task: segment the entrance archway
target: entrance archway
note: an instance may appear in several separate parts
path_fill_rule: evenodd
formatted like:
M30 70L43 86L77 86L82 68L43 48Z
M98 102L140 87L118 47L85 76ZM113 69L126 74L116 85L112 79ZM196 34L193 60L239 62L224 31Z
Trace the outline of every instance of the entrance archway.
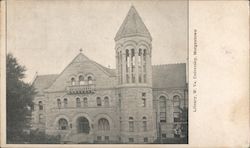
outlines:
M79 117L77 120L77 132L80 133L87 133L88 134L90 130L89 122L87 118L83 117Z

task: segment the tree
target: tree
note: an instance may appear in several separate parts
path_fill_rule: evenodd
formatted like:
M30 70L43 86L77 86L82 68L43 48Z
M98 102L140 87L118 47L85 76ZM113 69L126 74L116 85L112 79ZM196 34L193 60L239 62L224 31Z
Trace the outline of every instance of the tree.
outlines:
M18 63L17 59L10 53L7 54L6 67L6 91L7 97L6 95L7 121L7 143L22 143L24 139L24 134L23 130L27 127L28 123L28 121L27 117L30 116L31 110L30 112L30 108L33 104L32 101L35 94L35 89L29 84L24 82L23 79L25 75L26 68Z

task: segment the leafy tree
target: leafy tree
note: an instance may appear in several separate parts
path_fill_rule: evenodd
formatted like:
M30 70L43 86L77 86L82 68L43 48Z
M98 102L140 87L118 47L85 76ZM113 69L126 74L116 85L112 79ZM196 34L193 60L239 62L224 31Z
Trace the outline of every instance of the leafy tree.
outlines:
M33 105L32 100L35 94L35 89L29 84L24 82L23 79L25 75L26 68L18 63L17 59L10 53L7 54L6 65L6 88L7 94L6 98L7 118L7 143L19 143L23 141L23 136L24 134L23 129L27 128L28 124L28 118L26 117L30 116L31 110L30 112L30 107Z

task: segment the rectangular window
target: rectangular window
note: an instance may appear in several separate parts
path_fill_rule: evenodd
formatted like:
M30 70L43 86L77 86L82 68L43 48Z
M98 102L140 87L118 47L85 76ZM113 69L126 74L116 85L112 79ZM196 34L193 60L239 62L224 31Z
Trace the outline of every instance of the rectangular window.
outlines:
M142 107L146 107L146 98L142 98Z
M178 112L174 112L173 117L174 115L174 122L180 122L180 113Z
M129 121L129 132L134 132L134 122L133 121Z
M101 136L97 136L97 141L101 141L102 139L102 137Z
M134 142L134 138L129 138L129 142L132 143Z
M161 122L165 123L166 121L166 112L160 112L160 122Z
M145 107L146 107L146 93L144 93L146 92L142 93L142 106Z
M148 142L148 138L146 136L144 139L144 142Z
M105 140L106 142L109 141L109 136L105 136Z
M162 134L162 138L165 139L166 139L166 134Z
M143 131L147 131L147 121L143 121Z

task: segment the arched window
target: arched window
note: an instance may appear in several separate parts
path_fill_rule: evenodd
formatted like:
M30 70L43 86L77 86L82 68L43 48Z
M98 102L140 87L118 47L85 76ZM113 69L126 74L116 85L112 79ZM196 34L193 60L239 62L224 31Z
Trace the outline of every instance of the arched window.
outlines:
M84 107L87 107L88 105L88 100L85 96L85 98L83 98Z
M58 108L61 108L61 100L59 99L57 99L57 104Z
M143 122L143 131L147 131L147 118L145 116L142 118Z
M80 117L77 119L77 123L78 133L89 133L90 129L89 123L88 119L87 119L84 117Z
M102 106L101 98L99 97L97 97L96 101L97 99L97 106Z
M72 86L75 85L76 81L75 82L75 78L71 78L71 84Z
M68 106L68 102L67 98L64 98L64 107L66 108Z
M76 107L81 107L81 103L80 98L76 98Z
M60 118L58 122L59 126L59 130L66 130L68 127L68 123L66 119L62 118L61 119Z
M166 105L167 107L166 102L166 97L164 96L160 96L159 100L160 112L160 122L166 122Z
M42 101L39 101L38 106L39 106L39 110L43 110L43 105Z
M173 103L174 113L173 114L174 118L174 122L180 122L180 96L176 95L173 97Z
M109 105L109 98L106 96L104 99L104 106L108 107Z
M88 76L88 84L93 84L93 78L90 76Z
M84 82L84 78L81 74L79 77L79 85L84 85L85 83Z
M107 119L103 118L101 118L100 120L99 118L98 125L98 129L102 131L109 131L110 129L109 121Z
M129 132L134 132L134 122L133 117L129 117Z

